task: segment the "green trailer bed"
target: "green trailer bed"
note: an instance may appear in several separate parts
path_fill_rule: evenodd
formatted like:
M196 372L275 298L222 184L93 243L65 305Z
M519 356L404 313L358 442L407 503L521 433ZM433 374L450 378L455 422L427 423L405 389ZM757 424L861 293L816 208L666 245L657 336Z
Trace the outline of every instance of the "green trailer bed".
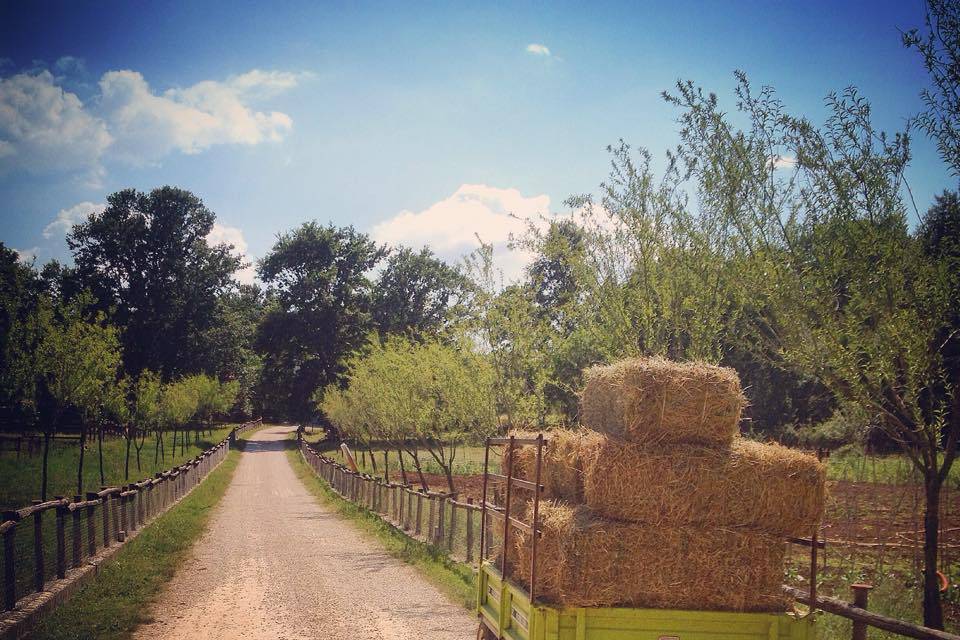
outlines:
M542 604L531 605L526 591L507 581L502 581L498 570L489 563L484 563L478 577L478 613L487 638L502 638L506 640L815 640L813 620L784 613L749 613L622 608L559 608Z

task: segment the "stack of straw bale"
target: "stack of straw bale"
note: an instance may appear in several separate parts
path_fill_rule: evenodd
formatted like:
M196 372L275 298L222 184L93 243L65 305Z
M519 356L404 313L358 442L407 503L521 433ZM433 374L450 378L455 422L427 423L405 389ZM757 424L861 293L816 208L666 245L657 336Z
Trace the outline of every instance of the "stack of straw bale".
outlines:
M698 363L681 364L655 358L630 360L589 370L582 401L582 421L592 429L550 431L540 474L547 502L541 502L541 537L538 543L538 594L548 600L567 606L617 606L744 611L782 611L787 606L781 591L786 536L809 536L822 518L825 499L825 469L815 458L781 446L750 441L736 435L744 400L735 371ZM528 581L531 561L529 537L516 530L508 559L521 580ZM514 475L532 480L536 453L532 446L514 451Z

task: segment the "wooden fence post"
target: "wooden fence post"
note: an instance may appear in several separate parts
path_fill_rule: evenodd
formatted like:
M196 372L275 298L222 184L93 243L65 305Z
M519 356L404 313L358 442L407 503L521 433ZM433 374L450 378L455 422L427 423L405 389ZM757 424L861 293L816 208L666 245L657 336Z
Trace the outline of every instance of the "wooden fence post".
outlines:
M122 490L118 495L119 512L118 541L120 541L120 534L122 533L125 539L128 530L127 517L127 512L126 505L127 499Z
M861 583L850 585L854 595L853 605L866 611L868 607L868 598L869 592L872 588L872 585ZM867 626L864 622L854 620L852 624L852 640L867 640Z
M456 524L457 506L455 501L451 500L450 503L450 519L449 528L447 533L448 537L447 547L449 552L453 554L454 547Z
M65 528L65 517L68 510L66 506L62 504L56 507L56 527L57 549L57 577L61 579L65 577L66 567ZM57 499L62 499L62 496L57 496Z
M102 525L103 529L102 533L104 549L111 545L110 527L110 511L112 507L110 494L105 494L102 499L101 510L102 508ZM101 492L107 488L105 487L101 487Z
M15 540L16 524L11 522L8 527L3 533L4 561L4 610L14 610L16 603L16 582L15 559Z
M34 583L35 591L39 592L43 590L45 581L45 574L44 549L42 533L42 511L37 511L33 513L34 531ZM32 504L37 505L42 502L39 500L33 500Z
M415 522L415 534L420 536L422 529L422 494L423 490L421 489L417 495L417 502Z
M88 556L92 556L96 554L96 545L97 545L94 519L96 506L95 504L91 504L86 507L87 515L87 532ZM88 492L85 498L89 501L94 501L98 499L98 495L95 493Z
M468 507L466 511L466 559L469 564L473 561L473 543L474 533L473 522L474 510ZM473 498L467 498L467 505L473 505Z
M75 507L72 511L72 568L79 568L82 557L81 538L81 509ZM74 503L78 503L82 501L82 495L74 495Z
M436 528L434 532L434 541L437 545L442 547L444 541L446 501L446 499L441 497L442 498L438 498L438 519Z

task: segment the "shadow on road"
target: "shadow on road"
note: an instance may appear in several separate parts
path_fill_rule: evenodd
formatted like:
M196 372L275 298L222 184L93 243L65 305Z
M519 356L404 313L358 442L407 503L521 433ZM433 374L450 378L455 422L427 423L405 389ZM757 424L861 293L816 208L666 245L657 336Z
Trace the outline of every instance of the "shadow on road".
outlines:
M242 440L238 440L237 447L245 453L273 452L290 450L296 448L296 441L292 440L258 441Z

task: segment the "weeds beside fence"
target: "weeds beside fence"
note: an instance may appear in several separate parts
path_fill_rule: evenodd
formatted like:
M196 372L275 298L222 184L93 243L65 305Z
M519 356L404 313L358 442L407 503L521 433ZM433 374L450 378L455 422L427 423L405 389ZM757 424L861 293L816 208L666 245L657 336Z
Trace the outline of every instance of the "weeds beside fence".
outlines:
M3 555L0 568L3 578L3 611L14 611L23 599L46 589L52 582L66 577L68 570L79 568L84 561L117 543L122 543L130 533L145 525L185 495L225 458L237 434L260 425L259 419L234 428L228 437L185 463L142 481L118 487L105 487L99 491L71 498L61 497L45 502L35 501L29 506L2 513L0 528L3 544Z
M478 557L481 531L481 508L472 499L462 502L442 493L417 491L398 483L388 482L370 475L353 471L325 455L301 438L299 444L300 451L311 468L330 485L332 489L344 498L360 505L377 514L412 538L434 545L456 560L472 564Z

